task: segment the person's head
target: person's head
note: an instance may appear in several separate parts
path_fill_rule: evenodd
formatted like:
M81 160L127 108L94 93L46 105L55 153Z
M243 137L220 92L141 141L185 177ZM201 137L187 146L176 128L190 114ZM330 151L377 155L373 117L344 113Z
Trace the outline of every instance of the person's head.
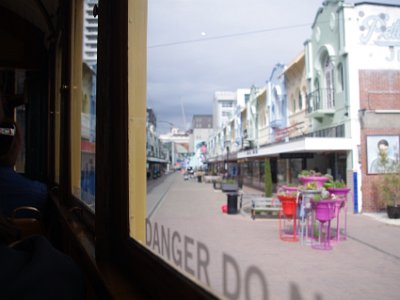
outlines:
M389 144L387 140L383 139L379 140L379 141L377 145L379 152L380 153L386 153L388 152Z
M18 127L16 123L12 121L2 121L0 124L0 166L14 166L17 160L21 145L21 136Z

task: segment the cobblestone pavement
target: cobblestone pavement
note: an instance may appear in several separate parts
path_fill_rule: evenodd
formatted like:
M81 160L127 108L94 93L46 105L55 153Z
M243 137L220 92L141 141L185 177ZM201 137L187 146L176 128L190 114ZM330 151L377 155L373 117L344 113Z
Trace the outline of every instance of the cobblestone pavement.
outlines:
M399 289L400 277L400 226L387 224L365 215L348 213L348 240L334 243L331 251L316 250L297 242L284 242L279 239L278 218L259 217L253 220L245 210L235 216L222 213L221 206L226 203L226 195L213 189L212 184L184 181L181 174L173 173L165 178L159 185L155 185L148 194L148 214L147 243L152 250L162 256L173 265L216 293L222 298L243 299L366 299L400 299ZM245 186L244 193L255 192Z

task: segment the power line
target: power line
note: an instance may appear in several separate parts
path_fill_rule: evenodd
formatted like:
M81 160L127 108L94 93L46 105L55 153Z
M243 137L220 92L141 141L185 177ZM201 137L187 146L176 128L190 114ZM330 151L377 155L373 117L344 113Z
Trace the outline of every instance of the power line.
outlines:
M183 44L187 44L191 43L202 42L212 40L217 40L235 37L262 33L269 32L299 28L309 26L311 25L311 23L308 23L304 24L300 24L287 26L277 27L271 28L245 32L229 34L212 37L195 39L189 40L172 42L168 43L159 44L148 46L148 49L165 47L178 45Z

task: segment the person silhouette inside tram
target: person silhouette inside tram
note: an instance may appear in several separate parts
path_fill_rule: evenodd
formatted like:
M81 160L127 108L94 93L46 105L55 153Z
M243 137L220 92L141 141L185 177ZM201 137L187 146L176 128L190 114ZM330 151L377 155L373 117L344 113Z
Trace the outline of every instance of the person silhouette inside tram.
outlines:
M20 231L8 218L4 211L9 215L15 207L22 205L29 205L42 209L47 199L47 189L44 184L30 180L15 172L13 168L15 164L21 142L19 132L15 123L5 121L5 115L0 97L0 267L0 299L54 299L77 300L86 299L85 279L83 273L75 262L68 256L53 247L49 240L44 235L32 235L22 239Z
M22 142L21 133L17 125L14 121L6 119L3 106L2 111L2 121L0 121L0 211L7 217L11 217L14 210L19 207L24 206L30 206L38 209L43 214L46 209L48 198L48 190L46 185L40 182L32 180L16 172L14 168L20 151Z

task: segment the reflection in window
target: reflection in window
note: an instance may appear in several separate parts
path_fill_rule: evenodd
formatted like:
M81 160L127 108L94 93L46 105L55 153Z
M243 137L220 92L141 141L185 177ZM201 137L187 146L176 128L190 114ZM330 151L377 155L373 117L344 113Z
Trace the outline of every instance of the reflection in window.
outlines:
M81 134L81 182L82 200L84 201L94 209L95 185L95 142L96 116L95 112L96 102L96 80L97 46L97 20L91 14L95 1L86 0L85 7L91 8L85 11L84 20L89 22L84 22L84 33L83 38L84 44L90 47L84 47L83 68L83 86L83 92L81 122L82 129Z
M75 95L81 97L80 110L80 121L81 126L80 130L81 134L80 143L80 192L78 196L93 212L95 209L95 153L96 131L96 80L97 58L97 30L98 22L96 18L92 16L93 6L98 2L91 0L84 0L83 7L82 37L81 66L81 95Z

